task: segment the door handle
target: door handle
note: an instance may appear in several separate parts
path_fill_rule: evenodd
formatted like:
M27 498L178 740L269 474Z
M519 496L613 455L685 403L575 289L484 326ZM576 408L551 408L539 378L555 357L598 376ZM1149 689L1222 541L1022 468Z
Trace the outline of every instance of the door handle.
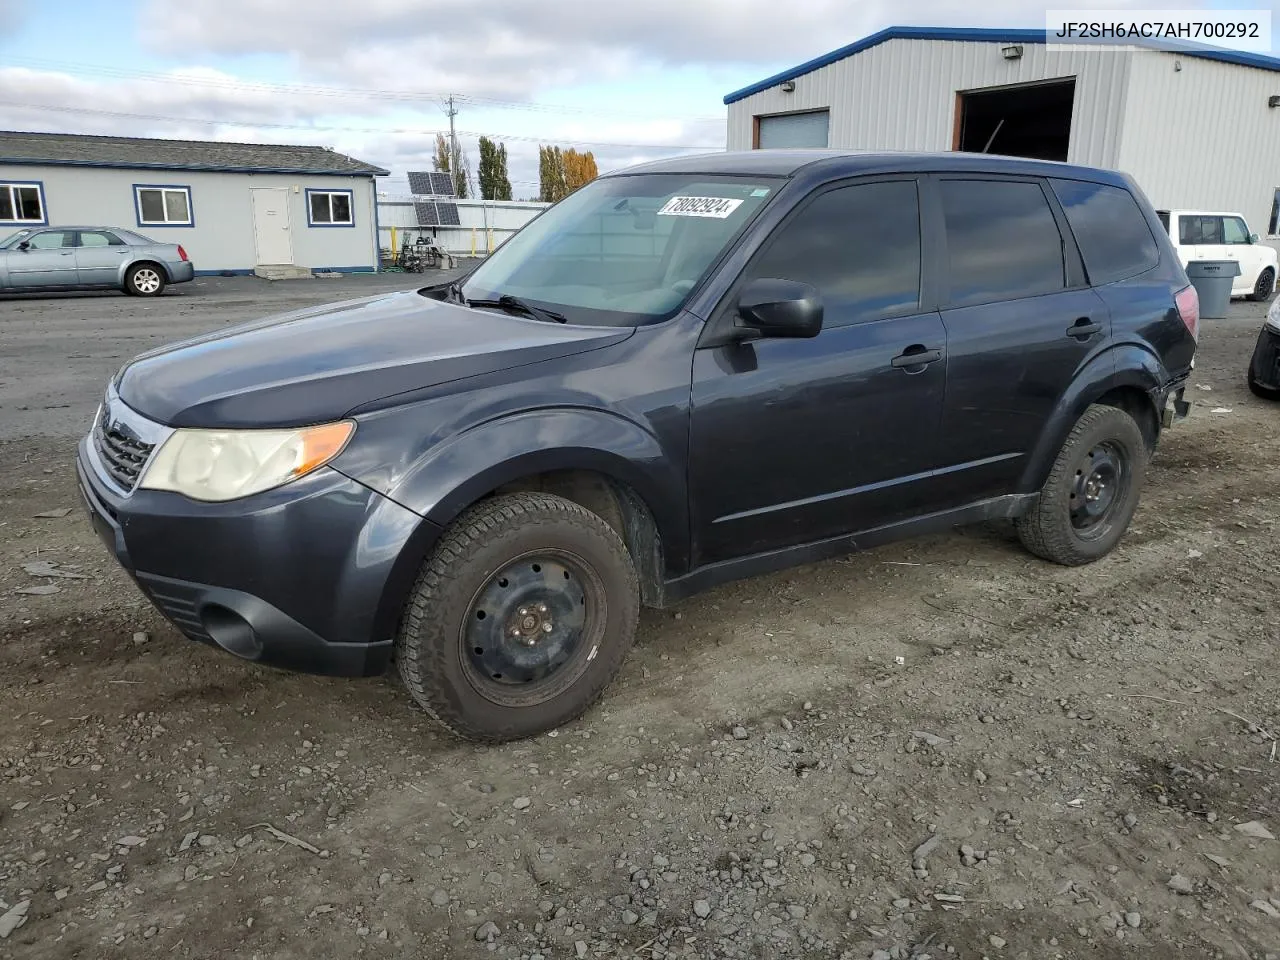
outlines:
M927 365L942 360L942 351L938 349L929 349L920 344L915 344L906 348L903 353L891 359L891 366L895 368L904 369L909 373L921 373Z
M1083 317L1078 319L1072 326L1067 329L1066 335L1081 341L1101 332L1102 328L1100 324L1091 320L1087 317Z

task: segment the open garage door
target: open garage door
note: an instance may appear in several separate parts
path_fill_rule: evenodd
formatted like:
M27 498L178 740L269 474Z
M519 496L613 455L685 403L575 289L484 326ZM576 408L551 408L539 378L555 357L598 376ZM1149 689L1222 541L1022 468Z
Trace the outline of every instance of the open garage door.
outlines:
M1074 78L1030 84L964 91L957 94L957 119L953 148L964 152L987 153L1059 161L1067 161L1075 84Z

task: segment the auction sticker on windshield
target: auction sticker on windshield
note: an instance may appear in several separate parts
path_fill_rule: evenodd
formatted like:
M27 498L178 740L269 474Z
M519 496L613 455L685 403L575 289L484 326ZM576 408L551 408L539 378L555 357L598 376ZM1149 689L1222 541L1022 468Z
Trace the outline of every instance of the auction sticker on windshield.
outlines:
M706 217L723 219L729 217L736 208L742 203L741 199L714 197L674 196L658 211L658 215L701 217Z

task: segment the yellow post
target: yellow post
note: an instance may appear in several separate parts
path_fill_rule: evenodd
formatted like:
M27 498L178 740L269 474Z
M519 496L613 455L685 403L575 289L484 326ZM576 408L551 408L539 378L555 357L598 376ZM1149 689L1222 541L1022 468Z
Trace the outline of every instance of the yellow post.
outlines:
M391 228L391 252L393 259L397 256L397 228L393 225Z

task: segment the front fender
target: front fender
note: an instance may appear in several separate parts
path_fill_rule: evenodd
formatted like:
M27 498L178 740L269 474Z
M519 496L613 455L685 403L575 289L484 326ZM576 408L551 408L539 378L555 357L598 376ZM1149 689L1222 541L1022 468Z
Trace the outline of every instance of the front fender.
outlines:
M669 568L682 569L688 558L688 524L683 451L664 451L657 437L640 425L614 413L578 408L552 408L520 413L478 425L433 447L417 460L388 494L391 498L440 527L446 526L471 504L497 488L530 475L560 470L592 470L630 487L650 511L662 541L664 557Z
M1079 372L1069 388L1060 399L1027 463L1016 492L1031 493L1039 491L1046 480L1056 458L1076 422L1089 406L1114 389L1126 387L1137 388L1149 397L1157 414L1160 408L1160 397L1169 378L1158 356L1146 347L1133 343L1124 343L1097 355Z

